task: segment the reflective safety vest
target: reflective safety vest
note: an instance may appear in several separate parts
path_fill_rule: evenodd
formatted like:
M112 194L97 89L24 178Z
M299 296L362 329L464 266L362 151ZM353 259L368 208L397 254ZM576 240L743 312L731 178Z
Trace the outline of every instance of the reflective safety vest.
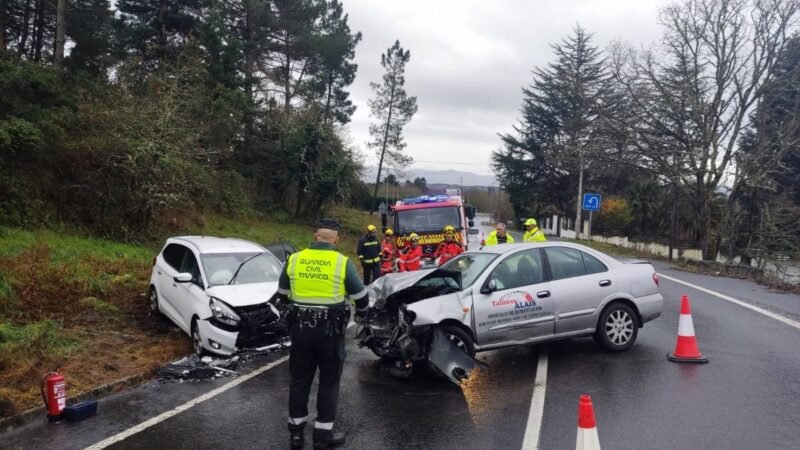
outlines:
M332 305L344 302L346 298L345 277L348 258L336 251L332 250L310 249L310 248L291 255L287 264L287 274L290 280L291 294L291 301L300 303L324 305Z
M542 231L537 226L531 230L524 233L523 238L523 242L542 242L547 241L546 237Z
M501 243L498 238L496 229L490 233L485 242L485 246L497 245ZM503 243L514 243L514 240L510 233L506 232L506 241Z

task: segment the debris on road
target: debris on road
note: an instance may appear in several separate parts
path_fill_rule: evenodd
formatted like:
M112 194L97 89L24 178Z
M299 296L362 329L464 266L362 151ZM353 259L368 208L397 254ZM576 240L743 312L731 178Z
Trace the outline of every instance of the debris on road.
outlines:
M259 356L266 355L273 352L287 349L290 345L288 338L279 342L259 348L242 351L230 357L221 357L203 356L202 358L195 354L163 366L159 372L159 379L164 380L194 380L211 379L224 376L235 376L239 374L238 370L246 366L249 361Z

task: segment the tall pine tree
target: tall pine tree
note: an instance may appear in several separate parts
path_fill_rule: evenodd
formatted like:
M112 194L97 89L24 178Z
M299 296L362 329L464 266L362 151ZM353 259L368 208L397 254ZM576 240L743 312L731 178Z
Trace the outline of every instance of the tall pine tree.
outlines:
M369 143L370 148L376 149L379 160L378 171L373 196L375 200L371 209L372 213L377 207L377 196L384 160L394 167L406 167L412 162L411 158L402 152L406 145L403 138L403 127L408 124L417 110L416 96L408 96L405 90L405 68L410 59L410 51L402 49L398 39L381 57L381 65L385 71L382 77L382 83L370 83L374 97L369 100L371 116L379 122L370 124L369 131L372 139Z

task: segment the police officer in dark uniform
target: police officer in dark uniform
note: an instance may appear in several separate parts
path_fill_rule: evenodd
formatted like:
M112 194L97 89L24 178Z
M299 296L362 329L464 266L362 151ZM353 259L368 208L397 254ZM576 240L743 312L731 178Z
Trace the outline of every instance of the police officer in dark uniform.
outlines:
M368 294L353 263L335 249L338 239L338 223L325 218L321 223L309 248L291 255L279 280L278 302L290 301L289 326L291 338L290 363L289 428L291 449L303 448L305 423L308 419L308 400L315 373L319 369L319 385L317 401L317 414L313 431L314 448L327 448L342 444L345 439L345 433L333 430L338 400L341 371L345 357L345 344L344 337L350 315L350 309L346 301L347 297L354 303L357 321L366 316L369 308Z

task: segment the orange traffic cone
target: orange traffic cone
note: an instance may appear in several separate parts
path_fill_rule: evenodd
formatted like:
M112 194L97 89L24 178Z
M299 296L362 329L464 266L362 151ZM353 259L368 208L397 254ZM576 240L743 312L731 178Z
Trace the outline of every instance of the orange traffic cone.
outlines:
M578 412L578 427L576 445L576 450L600 450L599 438L598 436L592 401L590 395L585 394L580 396Z
M708 359L703 357L699 349L695 335L691 314L689 300L687 295L683 295L682 299L678 333L675 351L667 354L667 359L674 362L689 363L709 363Z

